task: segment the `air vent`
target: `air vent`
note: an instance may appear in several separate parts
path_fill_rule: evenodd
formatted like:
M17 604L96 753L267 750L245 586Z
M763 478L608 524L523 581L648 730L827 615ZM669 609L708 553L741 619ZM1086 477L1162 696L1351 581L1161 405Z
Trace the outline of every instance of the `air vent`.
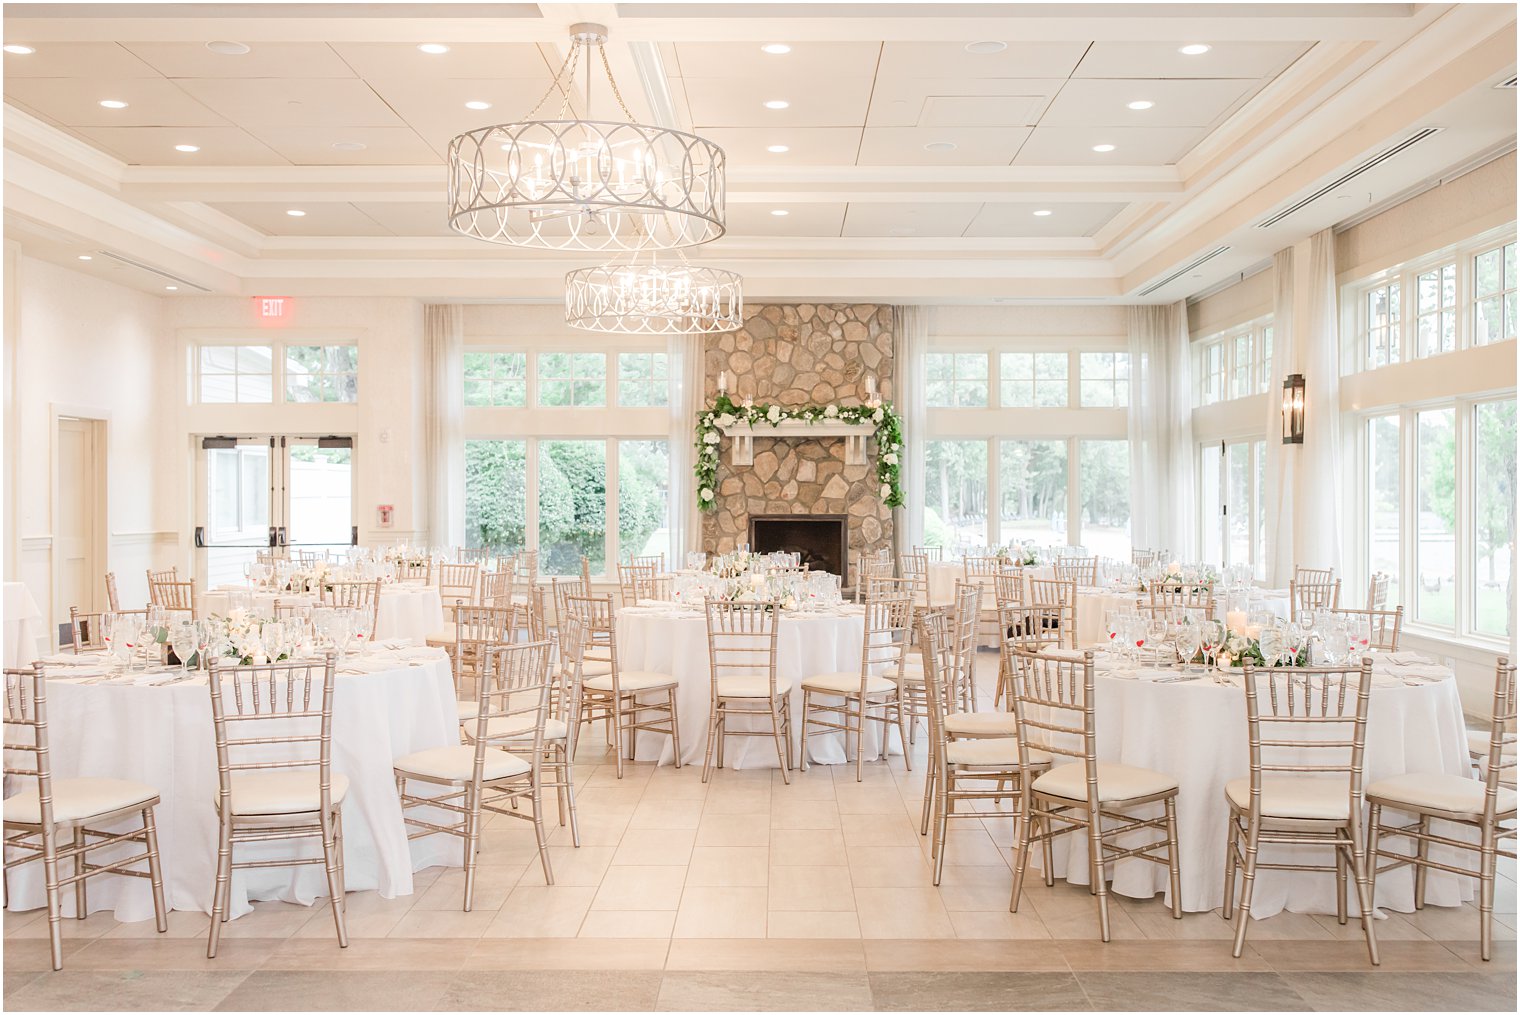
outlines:
M148 272L176 284L194 289L204 293L211 293L211 289L172 273L140 261L105 250L100 250L96 252L101 256L109 258L122 264Z
M1194 260L1148 286L1136 295L1143 297L1147 296L1159 290L1180 278L1190 273L1207 262L1231 249L1229 246L1220 246Z
M1493 86L1497 89L1517 89L1517 77L1511 76L1511 77Z
M1394 157L1418 143L1442 131L1440 127L1428 127L1420 130L1374 156L1302 199L1257 223L1255 228L1269 228L1347 183Z

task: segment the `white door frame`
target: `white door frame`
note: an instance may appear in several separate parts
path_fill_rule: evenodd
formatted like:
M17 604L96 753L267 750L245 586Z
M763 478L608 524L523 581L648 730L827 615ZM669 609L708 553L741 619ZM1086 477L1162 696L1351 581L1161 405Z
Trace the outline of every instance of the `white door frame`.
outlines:
M97 586L111 566L108 530L109 508L109 449L111 412L105 409L53 402L50 406L49 439L50 500L50 524L53 534L49 550L51 596L49 630L51 641L63 616L67 616L69 607L77 605L92 609L101 591ZM79 419L93 424L96 440L95 457L97 504L93 513L93 555L103 570L90 585L90 601L83 604L63 602L60 552L62 491L59 463L59 422L65 418Z

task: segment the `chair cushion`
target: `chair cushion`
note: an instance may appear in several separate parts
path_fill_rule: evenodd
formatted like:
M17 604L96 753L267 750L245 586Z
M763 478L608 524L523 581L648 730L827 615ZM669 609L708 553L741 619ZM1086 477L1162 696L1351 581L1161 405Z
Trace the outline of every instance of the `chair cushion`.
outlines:
M596 660L584 657L581 663L581 676L588 678L605 676L611 673L612 665L610 660Z
M1369 800L1402 810L1434 810L1478 816L1484 811L1486 786L1482 780L1442 774L1411 773L1380 780L1367 788L1366 795ZM1497 810L1500 814L1516 808L1516 791L1501 786L1498 792Z
M611 662L611 649L604 646L587 648L583 655L584 659L590 661Z
M458 718L461 723L475 718L479 712L478 702L473 700L456 700L456 706Z
M1265 776L1262 780L1262 814L1266 817L1284 819L1346 820L1349 815L1349 785L1341 779L1294 776ZM1241 810L1248 810L1250 803L1250 779L1238 778L1226 783L1226 794L1229 801Z
M434 748L412 753L397 760L394 764L395 771L404 775L414 775L455 782L469 782L473 777L476 747L460 745ZM531 766L526 760L501 750L486 749L484 763L484 780L490 781L518 776L530 772Z
M801 685L804 690L836 695L852 694L859 695L861 688L861 675L857 672L836 672L807 678ZM872 676L866 680L866 694L886 693L896 690L897 684L886 677Z
M678 682L672 675L640 671L620 671L617 675L619 688L623 693L648 690L673 686ZM589 690L609 692L613 690L613 679L610 672L583 681L584 687Z
M315 767L299 770L233 773L231 779L231 807L233 815L246 816L307 813L320 810L320 794L319 775ZM336 772L331 774L331 800L334 806L340 804L346 795L349 784L348 776Z
M989 711L985 712L955 713L945 716L944 729L952 735L985 737L990 736L1007 736L1012 737L1017 735L1017 725L1016 718L1012 713Z
M1015 768L1020 764L1018 741L1013 738L984 738L982 739L953 741L946 745L946 760L948 764L973 766L991 766ZM1032 747L1029 752L1030 765L1049 765L1053 759L1051 755Z
M770 697L769 677L762 675L739 675L718 676L716 683L717 693L720 698L756 698L765 699ZM777 696L790 692L791 684L789 679L777 676L775 688Z
M515 715L511 716L498 716L488 720L487 736L492 739L505 738L531 740L533 735L532 723L527 715ZM544 736L545 740L555 740L565 738L567 731L566 725L561 719L549 718L545 721ZM463 730L466 737L471 740L475 738L479 725L477 718L463 724Z
M457 636L457 625L451 622L445 624L443 628L429 634L426 639L427 645L431 647L452 647L456 644Z
M1178 784L1172 776L1146 769L1114 763L1098 762L1097 768L1099 802L1115 802L1178 790ZM1085 800L1087 796L1086 763L1068 763L1053 768L1033 781L1030 788L1040 793L1072 800Z
M1466 735L1468 750L1470 754L1486 760L1491 752L1491 740L1490 733L1483 731L1468 731ZM1515 753L1511 745L1506 745L1500 756L1509 757Z
M154 788L131 781L99 777L83 777L64 779L52 779L51 784L54 818L58 822L70 822L110 813L153 800L160 794ZM32 784L4 801L3 821L37 825L41 820L38 788L35 780L26 780Z

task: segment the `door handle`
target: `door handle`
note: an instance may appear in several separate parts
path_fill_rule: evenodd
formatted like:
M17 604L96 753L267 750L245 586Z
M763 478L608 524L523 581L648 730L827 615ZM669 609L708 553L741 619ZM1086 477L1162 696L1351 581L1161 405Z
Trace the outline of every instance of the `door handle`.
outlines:
M274 548L278 546L277 535L277 530L275 526L270 526L268 532L268 545L270 548Z
M279 545L283 547L287 546L287 534L286 527L282 526L278 528L279 540Z
M205 548L204 533L204 526L196 526L194 529L194 546L197 548Z

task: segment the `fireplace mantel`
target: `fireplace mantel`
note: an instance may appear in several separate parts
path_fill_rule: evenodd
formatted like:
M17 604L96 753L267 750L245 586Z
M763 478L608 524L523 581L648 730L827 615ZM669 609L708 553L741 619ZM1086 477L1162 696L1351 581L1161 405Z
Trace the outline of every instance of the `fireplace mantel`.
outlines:
M829 420L811 421L792 419L773 424L764 421L754 424L739 422L727 427L720 427L721 432L732 439L729 461L732 466L749 466L753 464L753 441L755 437L768 437L782 439L800 439L844 437L846 441L846 465L866 465L866 442L875 432L875 425L870 423L854 424Z

